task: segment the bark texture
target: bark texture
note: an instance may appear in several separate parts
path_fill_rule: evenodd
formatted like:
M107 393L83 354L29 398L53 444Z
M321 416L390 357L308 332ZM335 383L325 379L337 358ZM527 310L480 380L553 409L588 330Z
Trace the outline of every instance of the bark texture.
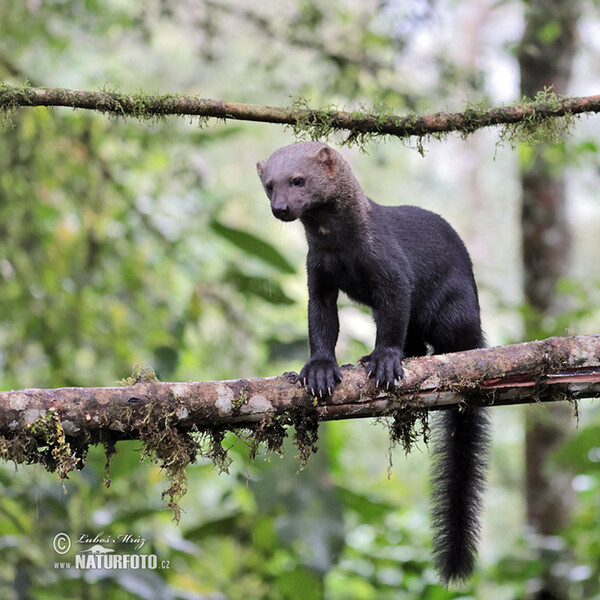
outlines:
M416 358L405 361L405 377L395 393L381 392L367 376L364 367L342 367L344 378L330 399L314 399L299 385L295 372L278 377L185 383L139 382L127 387L32 389L0 392L0 434L9 438L30 431L33 424L47 417L49 411L58 419L67 436L75 438L80 436L92 441L136 437L151 414L154 420L158 414L168 418L169 425L185 430L210 428L233 429L241 427L258 427L279 416L305 413L320 421L382 416L409 409L435 410L461 403L502 405L567 400L600 396L600 335L555 338L507 346Z

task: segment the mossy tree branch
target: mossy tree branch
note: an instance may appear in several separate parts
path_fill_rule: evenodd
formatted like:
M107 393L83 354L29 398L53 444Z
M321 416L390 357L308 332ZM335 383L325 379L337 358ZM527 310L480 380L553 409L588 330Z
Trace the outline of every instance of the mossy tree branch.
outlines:
M245 104L169 94L164 95L129 94L107 91L96 92L64 89L50 89L25 86L20 88L0 83L0 110L10 112L22 107L53 106L94 110L124 117L128 116L144 119L161 119L168 115L186 115L209 119L230 119L281 124L293 127L296 133L316 137L326 137L334 131L349 131L347 142L359 141L370 135L388 135L400 138L434 136L456 131L465 136L478 129L491 126L524 126L527 134L549 121L554 122L558 119L570 119L583 113L595 113L600 111L600 95L585 97L560 97L549 90L541 91L534 100L517 105L484 109L480 106L470 105L462 112L439 112L427 115L397 116L382 108L347 112L335 108L311 109L304 101L298 101L291 107L276 107ZM514 140L509 132L501 137Z
M98 439L107 436L134 438L151 411L169 415L178 428L187 429L254 427L267 420L304 411L310 412L320 421L383 416L409 405L427 410L436 410L463 403L500 405L575 399L600 396L600 334L565 338L555 338L507 346L416 358L405 361L405 378L394 393L380 390L366 377L364 367L343 367L344 378L330 399L311 398L298 383L296 373L288 373L278 377L183 383L169 383L141 380L130 386L94 388L30 389L0 392L0 433L11 437L51 411L58 416L67 436L84 436Z
M427 411L447 408L458 404L499 405L568 400L600 396L600 334L567 338L551 338L541 341L487 349L410 359L405 362L405 375L400 386L391 393L377 389L361 367L343 366L343 380L330 399L311 398L299 384L295 372L278 377L203 382L167 383L158 382L150 369L138 373L130 385L99 388L30 389L0 392L0 458L20 464L40 463L64 480L75 469L83 469L90 444L104 444L107 455L107 469L117 441L136 438L142 442L142 458L147 457L165 469L170 486L163 494L176 519L180 516L179 501L187 490L186 467L200 455L210 458L220 470L226 470L231 461L223 444L226 431L231 430L245 439L254 458L261 442L269 451L279 451L286 436L286 427L293 424L302 465L316 449L318 426L321 421L357 418L391 416L390 437L392 444L401 443L407 452L420 435L427 436Z

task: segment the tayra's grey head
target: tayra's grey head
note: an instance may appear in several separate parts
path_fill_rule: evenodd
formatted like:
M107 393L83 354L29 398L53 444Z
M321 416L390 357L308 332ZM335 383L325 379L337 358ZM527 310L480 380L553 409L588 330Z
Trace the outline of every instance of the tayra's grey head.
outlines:
M349 167L339 153L321 142L304 142L283 147L275 151L267 161L257 163L257 171L270 202L273 215L283 221L292 221L300 218L312 209L334 201L336 197L336 176L342 170L349 171Z

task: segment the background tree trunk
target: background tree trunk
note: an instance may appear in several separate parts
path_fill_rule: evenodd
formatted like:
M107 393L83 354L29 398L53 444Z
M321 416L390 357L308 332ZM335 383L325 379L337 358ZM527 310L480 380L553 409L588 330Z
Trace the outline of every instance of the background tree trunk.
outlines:
M564 175L552 163L548 156L548 148L542 145L534 148L531 162L522 166L522 243L525 299L528 306L525 321L525 335L528 340L539 337L543 331L544 319L564 309L557 294L557 282L569 272L571 236L567 219ZM551 455L571 434L573 425L569 415L569 407L557 404L546 408L530 407L526 408L526 494L528 523L539 536L544 571L534 594L536 599L556 600L568 597L567 582L558 580L552 573L552 567L565 558L564 549L554 536L568 523L572 504L571 474L551 463ZM551 87L558 95L566 92L575 48L576 26L579 13L579 2L571 0L536 0L527 3L526 27L518 51L522 94L532 98L540 90Z

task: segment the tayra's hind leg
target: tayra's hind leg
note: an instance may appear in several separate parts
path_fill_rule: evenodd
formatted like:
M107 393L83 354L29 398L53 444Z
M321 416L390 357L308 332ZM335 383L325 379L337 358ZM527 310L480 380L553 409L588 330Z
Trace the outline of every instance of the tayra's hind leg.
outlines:
M404 356L407 358L412 357L425 356L428 352L427 344L426 344L422 333L418 332L419 333L409 331L404 346Z

